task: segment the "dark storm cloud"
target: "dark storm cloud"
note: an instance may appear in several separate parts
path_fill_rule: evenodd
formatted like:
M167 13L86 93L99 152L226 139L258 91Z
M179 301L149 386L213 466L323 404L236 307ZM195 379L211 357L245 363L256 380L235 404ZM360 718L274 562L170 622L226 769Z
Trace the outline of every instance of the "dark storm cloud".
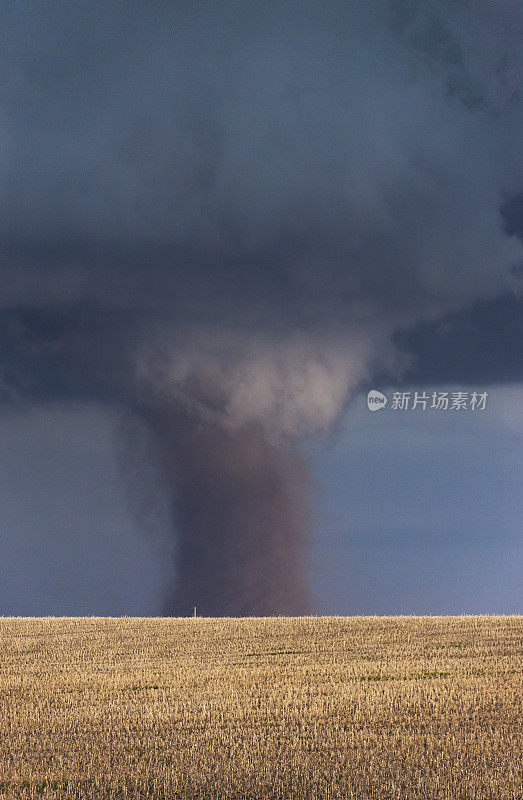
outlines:
M73 4L4 4L6 40L3 60L8 76L3 92L1 121L4 141L2 234L6 243L4 304L32 298L33 303L90 298L122 305L143 304L164 312L222 318L228 311L252 324L268 321L276 303L313 325L326 313L343 321L359 300L402 313L417 302L446 303L472 291L464 274L457 280L450 270L452 261L435 240L456 216L464 224L476 216L476 236L492 242L484 258L465 234L450 233L478 262L475 290L494 290L504 243L494 208L503 171L503 153L495 140L515 122L509 116L497 127L446 98L445 80L429 68L442 62L436 21L426 27L424 45L429 61L428 68L409 62L413 36L392 36L383 4L326 4L324 11L308 3L258 4L153 4L148 12L138 6ZM416 19L437 17L438 6L418 3ZM483 156L493 146L494 164ZM439 278L431 273L438 258Z
M270 338L278 348L289 332L313 336L318 332L337 351L361 343L338 370L347 391L367 370L353 361L391 360L386 342L394 328L509 289L511 268L521 249L502 232L498 211L501 190L511 189L516 142L522 114L508 102L506 84L518 88L520 64L506 29L514 10L505 5L495 16L500 36L484 41L490 13L467 15L444 2L353 4L215 4L153 3L147 10L136 5L71 3L4 4L5 72L0 118L5 154L1 170L3 291L0 300L5 307L91 302L97 305L136 309L161 323L161 340L174 340L171 363L179 357L179 330L190 343L193 327ZM461 95L449 96L448 83L460 77L499 112L494 120L483 107L471 110Z
M448 0L394 0L390 4L391 27L399 38L407 44L413 55L421 60L426 68L439 75L448 97L457 97L470 111L480 111L494 118L508 108L517 106L520 99L520 87L518 75L521 65L516 55L521 41L521 18L518 3L513 0L500 0L495 4L485 3L481 0L458 4Z
M203 426L215 447L184 446L168 467L179 509L184 507L189 477L206 475L222 436L231 438L223 453L223 473L238 476L231 467L237 453L249 451L252 474L281 488L268 496L265 520L283 519L283 497L291 521L300 459L289 453L302 435L326 430L340 417L353 390L379 370L398 376L408 363L392 340L394 332L508 293L518 276L511 267L522 259L511 210L499 204L520 192L521 52L516 46L522 10L506 2L494 10L427 2L307 3L3 3L0 106L0 237L2 280L0 324L1 392L8 399L86 398L121 403L145 417L165 441L181 442L184 427ZM231 502L223 524L223 548L241 540L245 507ZM207 535L203 521L174 510L183 548ZM277 544L269 538L264 571L273 570L272 553L297 540L292 522ZM224 488L217 466L214 489L201 477L206 497L238 496L239 488ZM219 579L209 587L216 607L231 609ZM188 453L192 447L202 458L196 473ZM256 607L269 608L271 587ZM238 589L238 609L249 606Z
M26 400L100 400L106 402L121 402L133 392L131 356L133 345L138 339L140 328L140 315L118 309L108 309L91 304L73 303L69 305L51 305L39 307L14 307L0 312L0 362L2 370L2 384L0 394L6 400L22 402Z
M523 382L523 298L518 298L513 295L504 295L493 300L481 302L433 321L420 322L408 329L396 332L394 339L399 349L414 355L410 367L402 379L414 383L471 384L488 385L499 383Z
M520 192L506 196L501 207L501 212L503 219L505 232L510 236L516 236L523 241L523 192Z

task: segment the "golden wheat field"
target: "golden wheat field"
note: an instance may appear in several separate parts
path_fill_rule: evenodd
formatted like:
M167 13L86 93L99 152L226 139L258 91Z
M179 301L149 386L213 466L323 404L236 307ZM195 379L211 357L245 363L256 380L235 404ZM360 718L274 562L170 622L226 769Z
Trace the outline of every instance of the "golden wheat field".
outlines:
M221 798L386 799L520 800L523 796L521 678L522 617L324 617L217 619L119 618L0 618L0 798Z

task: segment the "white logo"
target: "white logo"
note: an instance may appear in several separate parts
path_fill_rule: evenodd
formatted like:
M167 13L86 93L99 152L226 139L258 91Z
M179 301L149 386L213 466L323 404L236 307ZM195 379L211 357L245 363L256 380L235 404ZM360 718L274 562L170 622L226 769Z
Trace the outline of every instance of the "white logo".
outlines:
M368 391L367 402L367 406L370 411L376 411L381 409L385 407L387 403L387 397L379 391L375 390Z

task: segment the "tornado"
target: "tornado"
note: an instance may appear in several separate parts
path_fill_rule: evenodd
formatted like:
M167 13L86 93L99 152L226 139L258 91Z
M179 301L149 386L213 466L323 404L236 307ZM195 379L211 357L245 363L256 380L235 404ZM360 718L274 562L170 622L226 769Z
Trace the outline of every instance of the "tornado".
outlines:
M269 442L261 428L253 425L234 431L225 431L177 408L148 409L143 412L158 440L162 475L170 493L173 533L176 544L176 573L163 610L167 615L184 616L196 609L198 614L206 616L234 616L299 615L311 610L306 567L307 547L311 531L310 502L310 482L304 462L294 447L277 447Z

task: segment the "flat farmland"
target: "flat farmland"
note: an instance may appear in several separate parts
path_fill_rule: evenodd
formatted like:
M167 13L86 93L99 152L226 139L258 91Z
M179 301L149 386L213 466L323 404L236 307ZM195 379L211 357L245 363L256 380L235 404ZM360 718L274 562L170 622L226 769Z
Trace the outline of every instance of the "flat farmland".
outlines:
M318 800L411 800L476 800L520 800L523 796L522 751L522 617L383 617L219 618L0 618L0 798L144 798L244 800L259 798Z

